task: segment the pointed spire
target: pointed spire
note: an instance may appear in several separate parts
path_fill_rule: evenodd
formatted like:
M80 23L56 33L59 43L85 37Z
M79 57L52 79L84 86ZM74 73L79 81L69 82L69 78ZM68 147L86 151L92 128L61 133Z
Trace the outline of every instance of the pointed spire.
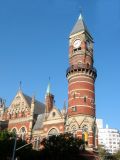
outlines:
M20 80L19 85L19 89L21 92L22 86L22 82Z
M46 94L50 94L50 83L48 83L47 90L46 89Z
M81 12L78 18L78 20L83 20L83 19Z
M46 94L50 94L50 76L49 78L49 82L47 87Z
M73 28L71 34L70 32L70 36L75 34L79 32L86 32L91 36L89 32L85 23L84 22L82 14L80 12L80 14L76 23Z
M64 108L66 111L66 100L64 100L63 110Z
M35 103L35 95L33 95L32 98L32 103Z

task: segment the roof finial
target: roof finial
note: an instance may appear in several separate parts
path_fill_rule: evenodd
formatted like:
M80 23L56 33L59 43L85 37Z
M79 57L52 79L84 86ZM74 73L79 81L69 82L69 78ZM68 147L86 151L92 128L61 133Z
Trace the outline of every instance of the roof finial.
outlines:
M50 94L50 78L49 76L49 80L46 92L46 94Z
M80 7L80 14L78 19L81 20L79 19L83 19L82 14L82 7Z
M36 102L35 101L35 94L33 94L32 99L32 103Z
M64 100L64 104L63 109L66 110L66 100Z
M19 90L21 90L22 86L22 82L20 80L19 85Z

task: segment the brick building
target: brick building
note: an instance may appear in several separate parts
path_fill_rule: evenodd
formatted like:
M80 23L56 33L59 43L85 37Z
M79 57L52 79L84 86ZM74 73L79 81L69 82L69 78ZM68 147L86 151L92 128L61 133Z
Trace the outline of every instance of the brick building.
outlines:
M8 121L8 127L11 131L15 131L17 134L23 138L30 139L40 139L49 135L58 134L66 132L70 132L79 137L84 139L89 149L93 149L93 148L97 147L97 139L96 122L95 109L96 111L95 100L95 85L94 85L97 74L96 70L93 65L94 60L93 57L93 39L84 22L81 14L77 21L70 34L69 39L69 66L67 70L66 75L68 82L68 106L63 106L63 109L60 111L54 104L54 95L50 91L50 83L48 86L45 97L45 103L42 103L35 99L35 97L30 97L23 93L22 89L19 89L15 97L8 108L5 109L4 103L1 103L0 112L0 121L4 122ZM38 144L36 140L35 149Z

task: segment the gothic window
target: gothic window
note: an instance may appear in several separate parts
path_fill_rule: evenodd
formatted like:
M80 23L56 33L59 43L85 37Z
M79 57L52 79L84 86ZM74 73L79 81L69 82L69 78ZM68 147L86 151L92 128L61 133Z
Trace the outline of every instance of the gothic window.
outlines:
M58 135L58 131L54 128L49 131L48 136L54 135Z
M12 129L12 132L16 134L17 132L16 128Z
M34 142L33 146L35 150L38 150L40 145L40 138L38 137L34 139Z
M20 130L20 136L22 140L26 140L25 139L26 130L25 127L22 127Z
M21 113L21 117L25 117L25 114L23 110Z
M76 131L76 126L74 124L71 128L72 131Z

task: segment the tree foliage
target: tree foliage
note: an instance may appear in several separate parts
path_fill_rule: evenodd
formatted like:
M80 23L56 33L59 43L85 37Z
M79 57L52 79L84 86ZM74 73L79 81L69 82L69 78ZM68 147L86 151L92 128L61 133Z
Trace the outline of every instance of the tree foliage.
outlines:
M120 150L119 150L114 154L113 155L115 159L116 160L120 160Z
M98 151L100 159L100 160L104 160L107 154L107 152L104 148L103 146L98 146Z
M34 160L67 160L65 159L74 160L80 160L78 159L85 160L90 160L88 156L83 156L86 154L88 154L86 150L85 152L85 148L84 141L76 137L72 137L74 136L72 134L64 133L66 134L61 134L56 136L54 135L42 140L40 147L41 149L38 151L33 150L32 148L32 144L28 145L25 147L21 149L16 151L15 157L16 157L20 160L27 160L25 159ZM0 160L7 160L12 158L13 151L15 140L15 136L14 134L7 131L0 133ZM27 142L20 139L17 140L16 148L18 148L26 144L27 144ZM93 158L94 160L94 157Z
M0 160L11 159L12 157L13 151L15 140L15 133L10 132L6 130L4 131L0 131ZM22 157L22 160L26 158L26 154L27 156L30 155L26 153L28 152L29 154L32 149L32 145L30 145L26 147L22 150L22 148L20 151L16 152L16 156ZM18 139L16 144L16 148L18 148L26 144L26 141L22 141L21 139Z
M77 159L75 158L79 155L80 149L84 149L84 141L80 139L75 137L74 138L72 134L65 133L67 134L63 134L56 136L54 135L49 137L46 139L44 139L42 143L44 147L44 151L45 155L46 155L50 158L48 159L53 159L57 160L61 159L65 159L69 158L69 159L73 158L71 159Z
M116 152L118 153L112 154L111 154L102 147L104 146L99 146L98 149L100 160L120 160L120 151Z

